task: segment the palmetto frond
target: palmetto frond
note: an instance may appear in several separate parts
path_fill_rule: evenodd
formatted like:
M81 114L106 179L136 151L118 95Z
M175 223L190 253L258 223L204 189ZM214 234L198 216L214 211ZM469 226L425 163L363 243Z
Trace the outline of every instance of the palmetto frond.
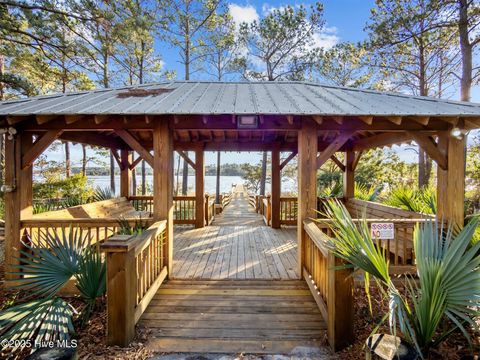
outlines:
M414 233L414 249L419 282L407 281L408 285L406 294L402 294L395 286L388 273L389 264L383 250L373 241L365 219L356 225L352 220L345 206L337 201L328 201L325 206L327 216L334 220L331 226L334 235L330 246L335 255L347 261L356 267L365 270L368 287L368 277L372 275L385 290L390 302L389 311L390 326L393 333L398 325L404 336L416 347L420 354L426 354L431 346L435 346L453 332L459 330L469 339L467 328L476 326L474 319L479 316L480 300L480 243L471 244L471 240L479 222L478 218L472 219L462 231L443 230L442 224L432 220L416 226Z
M51 297L57 293L79 270L80 260L85 249L88 245L90 240L88 234L80 229L70 227L48 231L41 235L37 244L24 244L25 249L20 251L21 257L20 264L15 267L18 270L17 275L24 275L18 280L16 280L17 286L28 290L33 296L42 297Z
M44 341L68 340L73 329L72 318L74 314L73 308L61 298L55 298L51 299L45 299L35 300L12 307L0 313L0 325L1 341L28 340L34 343ZM17 346L1 346L10 353L15 351L20 347L21 343L19 341Z

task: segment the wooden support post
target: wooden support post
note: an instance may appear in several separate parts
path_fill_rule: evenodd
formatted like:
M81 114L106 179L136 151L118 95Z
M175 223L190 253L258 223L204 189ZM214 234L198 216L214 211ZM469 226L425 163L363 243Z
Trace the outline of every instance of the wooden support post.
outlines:
M343 194L344 198L349 199L356 197L354 193L355 187L354 170L355 152L348 150L345 154L345 158L344 162L345 170L343 174Z
M126 150L121 150L121 166L120 189L120 196L129 198L130 194L131 182L131 178L132 172L129 165L133 163L133 157L132 153Z
M204 227L206 222L205 221L207 212L205 211L206 207L205 205L204 172L204 152L203 148L199 148L195 150L195 187L196 209L196 220L195 227L200 228ZM208 201L207 204L208 207Z
M466 138L458 139L453 137L448 133L440 135L438 141L438 148L441 153L447 156L447 170L437 167L437 216L440 221L444 221L450 224L454 224L459 227L463 227L464 219L465 180Z
M112 252L106 251L107 277L107 290L108 294L107 299L107 343L110 345L117 345L123 347L127 346L133 340L135 333L135 320L136 276L135 259L133 251L117 252ZM116 241L127 241L131 236L115 236Z
M281 181L280 158L280 152L278 146L274 146L274 148L272 151L272 158L271 191L271 224L272 228L280 228L280 213Z
M173 134L169 126L168 121L160 121L155 126L153 132L153 147L154 151L153 168L154 172L153 189L154 196L153 203L153 216L155 221L162 220L167 220L167 225L166 234L167 238L164 247L165 264L167 267L169 277L172 273L173 261Z
M301 128L298 134L298 193L297 240L298 244L297 257L297 275L301 277L303 266L304 255L305 234L303 227L303 222L310 218L316 218L317 194L317 152L318 146L317 125L313 120L307 119L303 119Z
M22 169L22 158L31 148L33 139L31 133L23 133L10 140L7 138L5 142L5 184L8 188L5 194L5 245L6 279L14 279L19 277L10 273L17 270L12 267L18 264L18 250L22 248L21 239L21 220L30 218L33 213L32 179L33 175L33 159L30 164Z
M350 345L354 342L354 293L353 272L352 268L336 269L345 265L344 261L334 256L330 251L328 257L328 273L328 288L327 301L328 307L327 334L329 343L333 351L338 351Z

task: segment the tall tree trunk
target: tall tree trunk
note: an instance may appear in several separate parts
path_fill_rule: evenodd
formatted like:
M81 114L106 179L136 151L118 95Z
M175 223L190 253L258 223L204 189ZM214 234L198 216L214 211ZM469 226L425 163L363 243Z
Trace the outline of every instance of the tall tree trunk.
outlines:
M3 185L4 183L4 142L4 134L0 134L0 185Z
M220 151L217 151L217 155L216 174L216 197L215 201L218 205L220 202L220 185L221 165L221 155Z
M458 26L462 65L461 84L461 101L470 101L471 97L472 75L472 51L473 53L472 45L469 38L468 17L468 11L470 0L458 0L459 10L459 17Z
M146 165L145 160L142 160L141 167L141 181L142 179L141 189L142 195L145 195L146 193Z
M418 165L418 188L421 189L428 186L430 180L432 165L432 161L428 154L419 146L418 149L419 158ZM420 96L428 96L428 91L426 78L427 72L426 74L427 68L425 62L425 49L423 45L419 45L419 57L420 61L419 66L419 86Z
M132 169L132 194L134 197L137 193L137 185L136 172L136 168Z
M188 166L189 166L187 162L184 159L183 163L182 182L182 195L187 195L188 193ZM188 156L188 151L187 154Z
M5 93L5 88L3 80L4 79L5 63L5 56L0 54L0 101L3 101L4 99ZM0 43L1 45L1 41Z
M423 149L419 147L418 178L418 188L420 189L428 186L431 174L432 166L432 161L430 157L428 155Z
M262 165L261 172L260 191L260 195L264 196L265 194L266 181L267 163L267 152L265 151L263 152Z
M115 181L115 160L112 151L110 151L110 186L112 194L116 194Z
M82 174L85 178L86 174L87 158L87 146L84 144L82 144Z
M68 142L64 142L65 152L65 174L67 178L71 176L71 168L70 149L69 144Z

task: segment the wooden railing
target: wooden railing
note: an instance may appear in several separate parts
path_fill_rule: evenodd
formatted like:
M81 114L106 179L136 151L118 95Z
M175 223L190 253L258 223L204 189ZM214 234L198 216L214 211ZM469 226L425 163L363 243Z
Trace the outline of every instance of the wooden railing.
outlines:
M195 196L173 196L174 204L174 211L173 216L174 220L174 224L195 224L196 220L196 200Z
M354 315L353 310L353 285L352 269L348 268L338 269L338 267L345 265L342 260L334 256L327 245L329 238L313 221L305 221L303 225L302 234L303 243L302 248L303 276L308 285L321 313L327 324L327 332L329 344L335 352L353 343L354 335L353 319Z
M230 192L226 193L220 194L220 203L224 209L231 201L232 197L232 192Z
M250 194L249 193L248 198L249 204L254 208L257 213L259 210L259 197L261 196L253 194L254 195Z
M129 196L128 198L131 202L134 207L137 211L144 211L149 212L153 215L153 196L139 195L141 196Z
M22 231L21 233L25 240L30 241L35 244L43 240L47 233L54 234L61 236L64 234L68 236L71 231L81 231L82 236L85 236L91 244L99 243L113 235L118 233L120 226L119 219L113 218L96 218L89 219L27 219L21 221ZM131 227L140 221L145 224L151 223L152 219L130 219L122 221L127 221Z
M280 224L285 225L297 225L298 202L297 197L280 197Z
M387 240L377 240L378 244L385 250L385 255L389 261L389 270L390 274L395 275L412 274L416 273L415 259L415 255L413 247L413 234L415 226L419 223L422 223L429 220L424 218L414 219L366 219L369 229L372 223L394 223L394 238ZM317 227L324 233L331 237L330 226L333 220L325 219L318 219L316 223ZM356 223L363 221L363 219L351 219Z
M215 215L215 199L214 197L209 195L210 194L205 194L205 204L204 202L205 209L204 214L205 212L205 221L206 225L210 225L214 219Z
M196 219L195 206L196 202L195 200L195 196L173 196L174 214L173 213L174 220L174 224L195 224ZM147 211L153 214L153 196L130 196L129 199L134 207L138 211Z
M111 345L127 346L134 337L136 324L167 275L167 268L165 264L165 258L167 242L166 220L155 223L144 232L138 235L130 236L114 236L107 240L100 248L106 253L107 273L107 342Z
M269 226L271 225L271 217L272 213L271 206L271 199L270 195L266 195L268 196L259 196L259 211L258 211L263 217L263 219L266 225Z

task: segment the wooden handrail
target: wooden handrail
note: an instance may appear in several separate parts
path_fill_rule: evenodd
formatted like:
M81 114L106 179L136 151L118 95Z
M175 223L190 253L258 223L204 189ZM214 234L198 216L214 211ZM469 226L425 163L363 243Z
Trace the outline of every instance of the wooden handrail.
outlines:
M353 330L353 284L352 269L347 267L341 266L346 264L340 259L334 256L327 245L330 240L326 234L312 220L308 220L303 223L302 231L303 263L303 276L315 300L322 315L325 319L327 323L327 332L329 344L335 352L349 345L353 342L354 335Z
M168 274L167 268L164 264L164 255L167 242L167 220L162 220L155 223L141 234L130 236L119 235L109 238L100 248L106 253L107 273L107 340L110 345L127 346L134 336L136 324Z

